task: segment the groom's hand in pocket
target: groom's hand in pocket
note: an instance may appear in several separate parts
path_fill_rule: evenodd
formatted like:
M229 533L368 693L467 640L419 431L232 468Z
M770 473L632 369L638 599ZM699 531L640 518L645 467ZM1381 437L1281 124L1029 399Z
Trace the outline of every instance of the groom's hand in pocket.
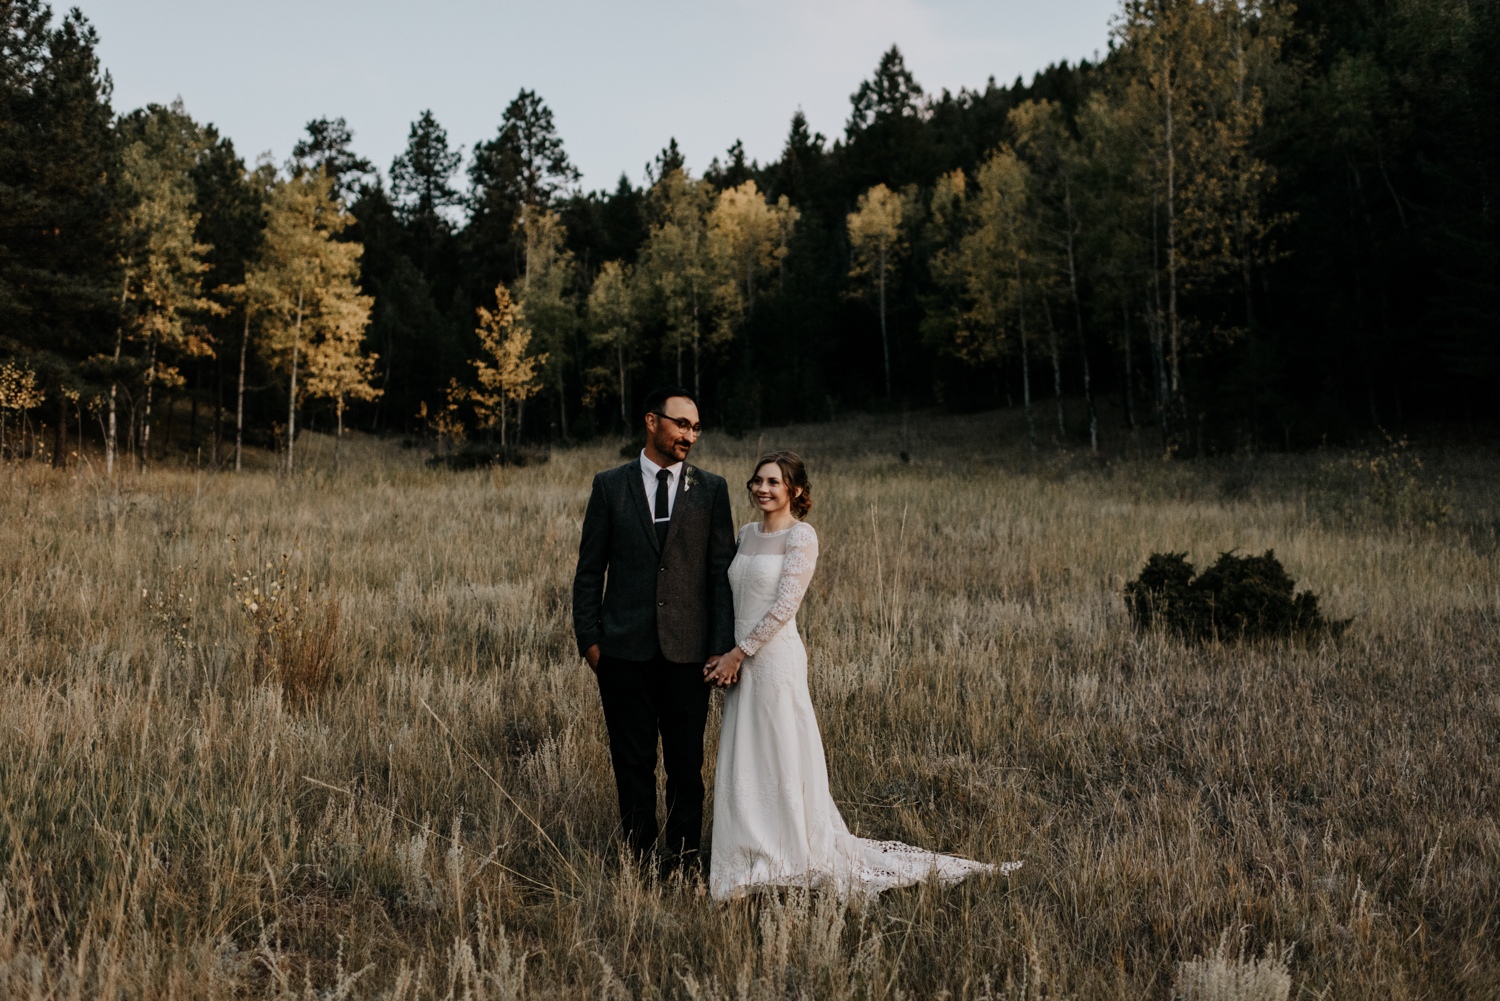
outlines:
M594 644L585 652L584 657L588 665L593 672L597 674L601 654L598 644Z

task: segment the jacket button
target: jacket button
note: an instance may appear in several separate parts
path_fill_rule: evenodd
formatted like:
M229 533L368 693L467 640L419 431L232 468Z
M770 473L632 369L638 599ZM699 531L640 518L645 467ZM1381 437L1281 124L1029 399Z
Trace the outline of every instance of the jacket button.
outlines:
M659 601L658 604L660 606L664 606L664 601Z
M660 572L664 572L668 569L665 566L661 566L663 567L660 567Z

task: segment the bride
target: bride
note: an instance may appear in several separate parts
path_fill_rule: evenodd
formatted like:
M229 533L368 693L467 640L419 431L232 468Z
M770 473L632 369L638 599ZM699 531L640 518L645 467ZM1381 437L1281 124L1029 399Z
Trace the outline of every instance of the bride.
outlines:
M858 838L849 832L831 796L825 755L807 684L807 657L794 617L813 574L818 556L818 534L803 520L813 504L803 461L794 453L781 450L761 458L747 486L764 519L741 528L737 553L728 570L734 598L736 647L704 665L705 681L730 688L726 695L716 770L709 890L719 901L771 886L817 886L845 896L873 894L934 876L953 883L970 875L996 872L996 866L931 852L901 843ZM998 867L1005 874L1021 866L1015 861Z

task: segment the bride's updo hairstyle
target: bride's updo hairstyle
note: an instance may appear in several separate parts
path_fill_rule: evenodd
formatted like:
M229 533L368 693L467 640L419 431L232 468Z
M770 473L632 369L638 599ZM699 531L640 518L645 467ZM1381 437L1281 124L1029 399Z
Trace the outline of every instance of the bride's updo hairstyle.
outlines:
M780 468L783 480L792 492L790 507L792 514L800 520L805 519L812 506L811 489L803 460L794 451L782 450L763 455L756 463L752 472L751 480L764 465L774 463ZM747 481L747 490L751 489L751 481Z

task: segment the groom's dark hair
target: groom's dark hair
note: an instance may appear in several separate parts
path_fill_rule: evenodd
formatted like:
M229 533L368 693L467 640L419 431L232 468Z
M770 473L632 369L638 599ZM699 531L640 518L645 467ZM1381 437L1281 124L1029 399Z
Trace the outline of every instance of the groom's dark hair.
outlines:
M660 413L668 399L680 397L690 400L696 408L697 403L691 391L683 387L670 385L657 388L647 395L641 417L653 413Z

